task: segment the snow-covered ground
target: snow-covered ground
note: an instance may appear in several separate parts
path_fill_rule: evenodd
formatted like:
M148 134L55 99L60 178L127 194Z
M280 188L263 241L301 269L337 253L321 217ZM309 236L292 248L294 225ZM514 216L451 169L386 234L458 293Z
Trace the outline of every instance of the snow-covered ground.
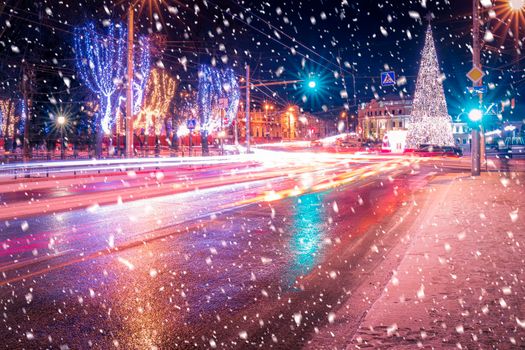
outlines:
M525 273L524 264L525 228L524 174L520 173L503 174L493 172L474 178L461 174L450 174L438 176L423 190L413 198L412 209L400 209L403 214L391 228L397 234L402 236L401 243L394 247L374 247L369 255L383 254L383 261L369 278L347 301L333 318L333 322L320 331L310 342L310 348L418 348L499 348L504 349L525 347Z

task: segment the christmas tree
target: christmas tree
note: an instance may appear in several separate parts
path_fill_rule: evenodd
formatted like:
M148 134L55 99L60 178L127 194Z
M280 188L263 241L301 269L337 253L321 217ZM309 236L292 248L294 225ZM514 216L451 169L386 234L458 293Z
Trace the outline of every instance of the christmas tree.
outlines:
M441 74L439 68L438 61L431 28L429 24L426 34L425 44L423 49L421 63L417 79L416 88L413 102L413 106L408 126L407 143L407 148L414 149L423 144L427 144L443 146L454 146L454 141L452 131L451 119L448 113L444 92Z

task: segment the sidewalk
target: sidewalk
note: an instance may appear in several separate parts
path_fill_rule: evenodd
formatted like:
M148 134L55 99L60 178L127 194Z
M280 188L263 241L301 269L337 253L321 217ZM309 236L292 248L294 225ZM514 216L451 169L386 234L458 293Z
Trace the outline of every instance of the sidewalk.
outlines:
M304 349L452 349L525 348L525 172L513 173L506 177L497 172L485 173L475 179L464 172L438 175L414 195L407 205L399 209L393 220L382 227L381 243L373 246L362 261L362 273L354 275L350 283L356 287L346 293L348 297L339 305L330 322L319 328ZM393 246L392 237L398 237Z
M513 174L510 178L502 177L497 173L485 173L481 178L473 179L469 176L448 175L439 177L431 182L426 203L407 234L410 238L407 250L393 274L381 295L372 305L353 336L348 349L363 348L490 348L525 348L525 266L524 262L525 234L525 175Z

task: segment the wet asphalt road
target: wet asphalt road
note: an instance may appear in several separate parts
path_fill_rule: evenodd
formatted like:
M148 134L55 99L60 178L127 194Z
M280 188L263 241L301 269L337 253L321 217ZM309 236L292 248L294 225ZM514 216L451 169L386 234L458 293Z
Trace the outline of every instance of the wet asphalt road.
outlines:
M2 228L1 237L17 237L19 250L13 245L4 246L4 253L0 258L0 305L2 309L1 348L107 349L117 347L124 349L265 348L295 349L301 347L317 329L328 324L330 316L361 281L351 279L352 271L364 268L363 257L382 237L374 229L391 218L398 208L410 200L410 193L424 182L431 168L427 168L410 175L411 167L395 173L382 173L332 189L274 201L230 206L224 210L224 204L252 196L268 186L266 181L210 189L198 192L131 202L122 205L104 206L91 211L75 211L11 221ZM288 179L277 179L275 185L287 185Z

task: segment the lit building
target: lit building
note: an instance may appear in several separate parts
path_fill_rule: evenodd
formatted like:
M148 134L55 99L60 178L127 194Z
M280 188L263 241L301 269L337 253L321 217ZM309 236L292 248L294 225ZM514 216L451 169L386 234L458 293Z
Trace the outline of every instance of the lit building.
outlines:
M459 117L455 119L452 122L453 135L456 145L461 148L465 152L470 151L470 140L471 136L470 134L471 130L466 122L462 121Z
M381 101L373 99L369 102L362 105L358 111L358 134L365 140L382 140L384 136L388 131L395 130L406 130L408 125L412 108L412 100L408 99L401 99L399 97Z
M250 121L251 139L255 142L268 142L286 140L312 140L324 137L335 130L334 123L316 117L308 113L301 112L298 106L292 106L282 109L278 109L274 106L269 104L264 104L262 110L254 110L250 111ZM246 129L245 112L241 105L238 114L237 121L238 125L239 139L246 139ZM230 132L230 138L233 138L234 126L232 126Z

